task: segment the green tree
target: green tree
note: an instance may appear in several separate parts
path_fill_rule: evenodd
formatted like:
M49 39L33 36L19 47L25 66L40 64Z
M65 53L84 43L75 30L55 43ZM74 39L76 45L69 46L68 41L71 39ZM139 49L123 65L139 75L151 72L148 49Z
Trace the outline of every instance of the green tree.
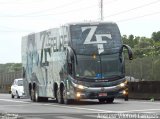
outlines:
M155 51L154 52L155 57L156 56L160 55L160 42L155 42L154 45Z
M123 35L122 38L123 44L129 44L129 39L128 41L127 35Z
M142 48L147 48L152 47L151 40L150 38L142 37L141 38L139 43L139 47Z
M131 33L131 36L130 34L128 38L130 47L134 48L134 37Z
M20 63L7 63L5 64L0 64L0 73L7 73L12 72L21 71L22 69L22 64Z
M152 35L152 39L157 42L158 41L160 41L160 31L156 32L153 32Z
M135 36L134 41L134 47L138 46L136 45L139 44L140 40L140 37L139 36Z

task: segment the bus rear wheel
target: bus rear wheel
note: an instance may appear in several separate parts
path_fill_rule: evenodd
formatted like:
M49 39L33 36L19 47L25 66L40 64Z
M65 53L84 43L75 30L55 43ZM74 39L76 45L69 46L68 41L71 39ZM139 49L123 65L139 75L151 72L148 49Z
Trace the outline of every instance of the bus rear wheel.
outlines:
M40 97L39 99L37 88L35 88L34 93L35 100L33 101L38 102L40 101Z
M63 104L63 100L62 95L59 88L58 90L57 88L57 99L56 99L59 104Z
M36 86L33 90L32 88L32 93L31 98L33 102L40 102L41 100L38 94L38 90Z

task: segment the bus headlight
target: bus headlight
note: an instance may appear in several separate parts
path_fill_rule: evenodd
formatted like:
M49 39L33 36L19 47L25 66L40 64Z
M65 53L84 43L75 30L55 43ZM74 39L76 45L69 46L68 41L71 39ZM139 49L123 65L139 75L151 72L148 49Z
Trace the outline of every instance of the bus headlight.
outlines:
M80 91L79 93L78 91L76 95L77 97L78 99L81 95Z
M127 85L127 81L124 82L120 84L118 85L123 88L124 87Z
M124 89L123 94L124 95L128 94L127 93Z
M80 89L84 89L85 87L82 85L78 85L79 90Z
M120 86L120 87L124 87L125 85L125 83L121 83Z
M78 84L72 82L73 86L77 88L82 90L83 89L87 88L88 87Z

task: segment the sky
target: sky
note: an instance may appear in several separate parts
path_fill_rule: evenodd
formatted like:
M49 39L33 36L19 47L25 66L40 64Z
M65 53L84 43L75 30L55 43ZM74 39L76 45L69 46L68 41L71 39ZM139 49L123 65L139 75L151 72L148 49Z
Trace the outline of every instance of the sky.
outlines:
M0 0L0 63L21 63L21 40L22 36L24 36L34 32L38 32L52 28L58 27L67 23L78 22L91 21L95 21L100 20L100 0ZM153 32L160 31L160 0L103 0L103 21L116 22L118 25L122 36L123 35L128 35L132 34L135 36L142 36L150 38Z

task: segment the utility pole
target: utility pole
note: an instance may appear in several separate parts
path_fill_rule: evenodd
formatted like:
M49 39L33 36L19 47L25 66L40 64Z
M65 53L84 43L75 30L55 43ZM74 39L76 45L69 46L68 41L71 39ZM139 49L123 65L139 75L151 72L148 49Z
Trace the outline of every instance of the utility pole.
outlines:
M103 21L103 0L100 0L100 20Z

